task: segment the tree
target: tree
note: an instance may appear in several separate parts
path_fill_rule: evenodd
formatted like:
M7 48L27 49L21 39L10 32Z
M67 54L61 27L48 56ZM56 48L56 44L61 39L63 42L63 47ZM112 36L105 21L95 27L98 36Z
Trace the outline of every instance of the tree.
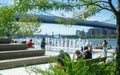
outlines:
M15 3L18 8L19 8L18 11L22 12L20 11L27 12L28 10L35 9L39 9L41 11L56 10L60 10L69 11L78 10L76 11L80 13L78 13L74 14L75 18L81 19L83 20L94 15L102 10L106 10L112 12L115 16L116 21L117 33L117 40L116 55L117 53L116 60L116 75L119 75L120 73L120 66L119 68L120 62L120 20L119 22L120 18L120 0L15 0Z
M37 31L38 31L38 30L40 26L40 22L38 22L37 17L37 16L30 14L24 14L26 15L21 15L18 22L15 24L19 24L17 25L20 26L18 31L16 32L19 33L21 35L30 35Z
M1 31L0 35L3 36L8 35L6 34L11 34L16 32L16 28L17 29L20 27L15 24L15 20L14 11L11 9L9 9L13 7L3 6L4 7L0 7L0 33Z
M26 34L24 35L28 34L26 35L30 34L29 35L38 30L40 26L40 22L38 22L37 17L38 16L31 15L27 15L30 17L20 16L19 17L19 22L16 21L16 11L14 6L1 6L0 9L0 33L1 31L0 36L4 37L2 36L13 35L11 36L18 34L23 34L21 35Z

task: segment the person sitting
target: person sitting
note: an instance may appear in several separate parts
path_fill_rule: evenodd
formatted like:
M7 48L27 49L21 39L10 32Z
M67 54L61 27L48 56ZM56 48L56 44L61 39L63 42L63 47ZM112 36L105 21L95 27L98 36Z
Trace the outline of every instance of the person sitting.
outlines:
M110 45L108 45L108 49L112 49L112 46Z
M25 41L20 42L24 44L27 42Z
M18 41L14 41L14 43L18 43Z
M58 57L58 63L62 66L66 65L65 64L64 60L71 60L70 55L66 52L65 52L62 50L60 50Z
M28 46L28 48L34 48L33 45L35 44L31 41L33 40L31 39L26 43Z
M84 49L83 54L84 52L85 58L83 59L91 59L92 57L92 53L88 48L88 46L85 46Z
M90 52L90 56L92 59L92 53L93 49L92 46L88 46L88 51Z
M70 55L66 52L65 52L62 50L60 50L58 57L58 65L57 63L56 68L60 69L64 69L64 70L66 73L66 69L64 68L65 64L66 63L70 61L71 60Z
M97 43L95 46L95 49L99 49L99 47Z
M83 52L84 48L85 47L81 46L80 51Z
M78 49L75 53L77 56L77 62L80 58L81 59L85 57L84 54L82 54Z

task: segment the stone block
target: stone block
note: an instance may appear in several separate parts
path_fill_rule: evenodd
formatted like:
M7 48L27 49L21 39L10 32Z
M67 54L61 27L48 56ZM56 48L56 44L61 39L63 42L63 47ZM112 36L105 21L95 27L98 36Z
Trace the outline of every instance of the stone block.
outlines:
M42 50L38 49L25 49L27 50L22 50L8 51L0 51L0 60L13 59L20 58L31 57L40 56L44 56L45 54L45 50L40 49Z
M0 44L6 44L11 43L12 39L10 38L0 38Z
M0 44L0 51L6 51L19 50L24 50L28 48L27 44L17 43L11 43L9 44Z

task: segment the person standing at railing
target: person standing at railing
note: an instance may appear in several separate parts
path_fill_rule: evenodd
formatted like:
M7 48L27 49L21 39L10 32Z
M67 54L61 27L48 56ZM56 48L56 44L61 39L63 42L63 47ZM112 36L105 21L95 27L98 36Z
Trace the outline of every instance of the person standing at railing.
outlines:
M45 39L46 38L43 38L41 44L41 48L44 49L45 49L45 44L46 46Z
M104 40L102 44L104 53L104 56L107 56L107 46L108 44L106 40Z

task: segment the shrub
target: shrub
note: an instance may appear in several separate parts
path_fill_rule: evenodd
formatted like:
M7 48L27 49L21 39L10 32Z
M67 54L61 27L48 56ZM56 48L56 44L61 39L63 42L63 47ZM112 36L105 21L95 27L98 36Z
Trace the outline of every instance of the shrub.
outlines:
M77 64L76 62L75 64L74 60L65 60L64 59L65 63L64 69L57 69L55 66L55 64L58 62L51 63L53 64L49 63L50 64L49 69L45 70L44 70L39 67L40 68L33 66L35 67L32 67L28 68L28 70L35 73L39 75L39 74L42 75L40 74L45 75L115 75L115 61L113 61L109 63L105 64L107 63L103 63L99 64L100 63L96 64L87 65L83 63L82 64L82 59L80 59Z

